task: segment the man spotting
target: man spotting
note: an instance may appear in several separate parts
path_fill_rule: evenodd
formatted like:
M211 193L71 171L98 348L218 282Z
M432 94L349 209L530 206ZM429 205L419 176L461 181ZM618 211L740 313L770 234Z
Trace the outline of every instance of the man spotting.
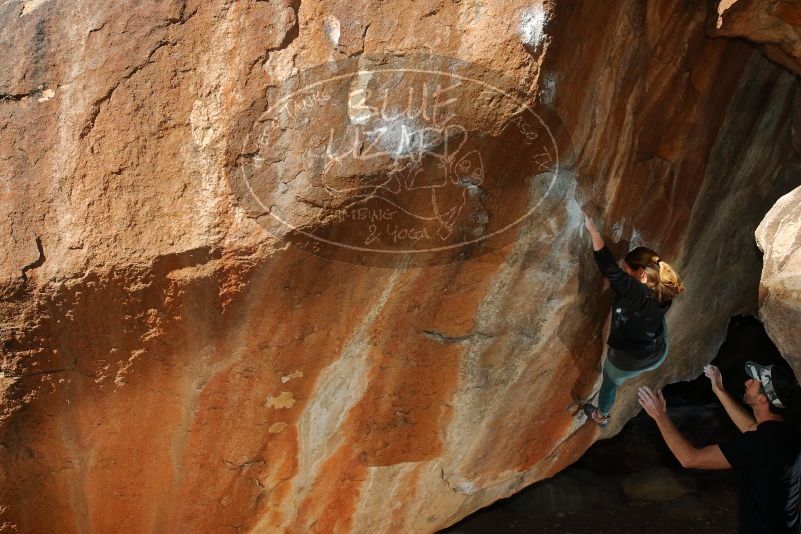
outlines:
M647 387L639 388L639 403L656 423L670 450L685 468L708 469L733 469L739 472L740 498L740 533L759 534L801 534L801 518L799 514L799 483L801 479L801 431L787 419L791 409L797 408L799 386L791 370L778 365L763 366L748 361L745 368L748 376L743 400L751 410L751 414L724 390L719 370L712 364L703 368L713 390L741 434L727 442L702 448L693 447L676 428L667 414L665 400L660 390L654 393Z

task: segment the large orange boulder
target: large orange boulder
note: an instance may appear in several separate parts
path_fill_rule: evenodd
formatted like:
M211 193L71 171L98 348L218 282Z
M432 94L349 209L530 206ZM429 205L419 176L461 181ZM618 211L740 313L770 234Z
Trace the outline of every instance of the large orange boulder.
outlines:
M671 356L666 365L621 389L610 435L638 409L632 393L638 383L661 384L697 375L714 354L732 314L757 310L761 258L753 244L754 229L772 204L799 183L792 140L798 80L741 41L709 37L718 14L705 3L661 1L426 0L422 1L8 0L0 4L0 348L0 529L22 532L433 532L574 462L600 434L576 410L597 389L610 297L593 262L580 211L594 215L618 255L633 244L650 243L683 274L688 291L670 312Z

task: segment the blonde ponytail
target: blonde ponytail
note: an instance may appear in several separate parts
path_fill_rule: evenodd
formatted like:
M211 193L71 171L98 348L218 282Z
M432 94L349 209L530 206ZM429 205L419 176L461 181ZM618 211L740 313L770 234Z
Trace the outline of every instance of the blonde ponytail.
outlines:
M646 283L658 298L662 302L672 301L677 296L684 292L684 286L678 274L670 265L659 258L655 251L646 247L636 247L626 256L625 261L634 269L643 269L646 275L647 281Z
M649 285L661 302L671 301L680 294L684 292L684 286L678 274L669 264L663 261L657 261L658 270L653 268L654 276L648 275Z

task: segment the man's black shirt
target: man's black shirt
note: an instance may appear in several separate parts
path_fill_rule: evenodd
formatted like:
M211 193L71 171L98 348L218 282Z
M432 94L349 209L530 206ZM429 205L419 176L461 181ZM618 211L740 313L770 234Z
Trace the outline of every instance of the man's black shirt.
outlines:
M746 432L719 446L733 469L739 472L740 484L740 533L759 534L801 534L801 519L799 515L799 483L801 479L801 432L789 422L766 421L759 424L756 430Z

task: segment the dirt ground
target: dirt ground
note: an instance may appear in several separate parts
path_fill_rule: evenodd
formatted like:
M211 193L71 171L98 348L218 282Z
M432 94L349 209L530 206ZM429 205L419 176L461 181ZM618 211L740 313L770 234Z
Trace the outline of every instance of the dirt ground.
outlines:
M532 509L530 514L523 514L506 506L503 501L476 513L441 533L448 534L529 534L533 533L552 534L644 534L708 533L712 534L737 533L737 493L726 489L718 492L686 497L670 503L632 503L616 506L588 509L578 513L540 513Z

